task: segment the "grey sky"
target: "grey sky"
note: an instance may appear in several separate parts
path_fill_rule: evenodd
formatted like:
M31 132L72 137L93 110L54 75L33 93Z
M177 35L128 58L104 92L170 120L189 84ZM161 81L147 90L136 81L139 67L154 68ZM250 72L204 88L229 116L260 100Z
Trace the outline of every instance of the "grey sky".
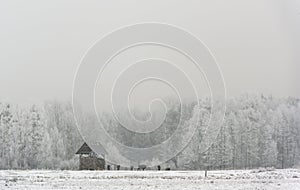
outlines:
M235 96L246 91L273 94L280 97L285 96L300 97L300 53L300 1L294 0L250 0L246 1L236 0L219 1L215 0L205 1L162 0L144 1L139 0L131 1L58 1L16 1L8 0L0 2L0 101L9 101L15 103L38 103L48 99L56 99L67 100L71 98L73 79L78 65L85 52L94 42L113 30L123 26L143 22L162 22L172 24L186 29L205 42L215 55L222 70L225 79L228 96Z

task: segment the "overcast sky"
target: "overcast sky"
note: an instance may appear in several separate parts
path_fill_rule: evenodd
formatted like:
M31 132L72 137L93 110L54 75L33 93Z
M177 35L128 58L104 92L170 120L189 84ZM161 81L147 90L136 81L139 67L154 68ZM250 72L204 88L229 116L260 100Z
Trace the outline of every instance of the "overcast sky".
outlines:
M226 84L228 96L235 96L247 91L274 95L279 97L292 96L300 98L300 53L300 0L231 0L221 1L213 0L201 1L167 0L163 1L159 0L97 1L56 0L46 1L24 1L2 0L0 4L0 101L7 101L20 104L33 103L39 103L48 99L70 100L72 95L72 84L77 67L86 50L97 40L113 30L123 26L143 22L160 22L172 24L184 28L205 42L215 56L222 70Z

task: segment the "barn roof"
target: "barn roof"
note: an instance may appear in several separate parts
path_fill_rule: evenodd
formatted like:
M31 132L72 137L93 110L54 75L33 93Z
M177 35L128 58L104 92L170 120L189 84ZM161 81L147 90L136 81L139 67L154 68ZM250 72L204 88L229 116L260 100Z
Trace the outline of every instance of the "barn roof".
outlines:
M84 143L75 154L89 154L93 152L93 150L86 144L88 143ZM106 152L103 146L99 145L95 146L95 148L99 154L100 151L101 155L105 155L106 153Z
M93 152L91 148L85 143L79 148L79 150L75 153L78 154L88 154L92 152Z

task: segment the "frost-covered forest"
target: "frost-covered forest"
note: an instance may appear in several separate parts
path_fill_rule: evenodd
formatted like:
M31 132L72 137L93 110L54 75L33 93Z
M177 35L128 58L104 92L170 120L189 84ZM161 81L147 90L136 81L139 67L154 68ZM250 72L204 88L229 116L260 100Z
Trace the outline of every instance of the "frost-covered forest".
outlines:
M4 103L0 104L0 146L0 168L8 169L9 168L26 168L31 169L35 168L52 169L69 169L76 168L78 165L77 160L74 154L77 148L81 145L82 141L77 129L74 121L71 103L65 103L53 101L44 103L43 107L34 106L27 108L19 108L19 107Z
M205 125L205 121L209 119L210 107L210 99L200 100L201 104L196 106L193 102L183 104L189 110L181 114L185 125L192 125L195 120L195 115L201 114L201 121L197 132L194 136L189 146L175 158L169 161L170 167L184 169L239 169L265 167L288 168L300 165L300 100L292 98L281 99L270 96L244 94L239 97L228 99L225 120L218 137L209 150L204 153L199 151L199 146ZM52 101L48 101L42 106L33 106L25 108L5 103L0 103L0 168L29 169L37 168L50 169L78 169L78 159L74 154L83 142L77 130L73 116L71 103ZM174 104L168 110L165 121L159 129L150 135L133 134L120 127L112 118L111 114L102 114L102 121L107 122L106 128L110 134L125 144L137 147L144 147L157 144L168 138L175 131L180 115L180 105Z

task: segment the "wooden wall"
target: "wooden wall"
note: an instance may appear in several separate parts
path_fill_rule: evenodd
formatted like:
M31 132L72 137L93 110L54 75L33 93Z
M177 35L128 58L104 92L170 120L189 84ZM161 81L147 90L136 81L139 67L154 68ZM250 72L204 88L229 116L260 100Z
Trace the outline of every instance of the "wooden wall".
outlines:
M104 170L105 168L105 160L101 158L94 157L90 157L80 156L80 164L79 169L82 170Z

